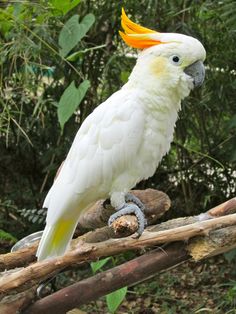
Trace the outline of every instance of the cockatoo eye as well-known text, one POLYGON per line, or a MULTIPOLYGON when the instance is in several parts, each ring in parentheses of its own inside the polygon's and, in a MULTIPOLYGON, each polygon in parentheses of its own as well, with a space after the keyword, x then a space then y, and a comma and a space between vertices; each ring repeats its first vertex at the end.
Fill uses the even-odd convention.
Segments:
POLYGON ((170 59, 172 63, 172 64, 176 65, 180 65, 182 62, 181 58, 177 55, 173 55, 173 57, 172 55, 170 59))

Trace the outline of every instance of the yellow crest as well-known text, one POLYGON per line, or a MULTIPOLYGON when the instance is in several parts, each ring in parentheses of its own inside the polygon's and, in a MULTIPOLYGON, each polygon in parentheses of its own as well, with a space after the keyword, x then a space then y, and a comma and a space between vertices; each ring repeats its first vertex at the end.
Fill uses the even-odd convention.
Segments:
POLYGON ((123 8, 122 7, 121 24, 121 25, 125 32, 119 31, 119 33, 122 38, 126 43, 128 45, 134 48, 143 49, 148 48, 155 45, 161 44, 162 42, 158 40, 153 39, 151 35, 155 33, 155 34, 159 34, 156 31, 146 28, 135 23, 130 20, 127 16, 123 8))

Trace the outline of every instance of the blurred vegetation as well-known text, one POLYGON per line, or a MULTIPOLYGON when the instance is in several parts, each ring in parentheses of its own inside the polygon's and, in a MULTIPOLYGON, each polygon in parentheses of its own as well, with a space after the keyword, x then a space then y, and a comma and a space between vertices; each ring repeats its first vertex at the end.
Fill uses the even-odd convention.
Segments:
POLYGON ((31 209, 40 209, 44 198, 53 180, 56 170, 65 157, 78 128, 87 115, 99 104, 124 84, 135 62, 135 51, 126 47, 119 37, 121 4, 134 20, 148 27, 166 32, 178 32, 193 35, 202 41, 207 51, 205 85, 184 101, 171 151, 164 159, 153 178, 139 184, 141 188, 152 186, 161 189, 169 194, 173 203, 173 208, 169 215, 176 216, 196 213, 223 201, 235 194, 236 132, 236 113, 235 106, 236 84, 235 60, 236 26, 236 3, 232 1, 141 1, 137 2, 133 0, 120 2, 114 1, 78 1, 41 0, 35 2, 25 1, 1 2, 0 15, 0 196, 0 227, 18 238, 42 227, 35 218, 34 224, 28 222, 21 213, 31 209), (80 16, 79 22, 88 15, 96 18, 90 24, 86 36, 67 49, 64 41, 66 38, 65 27, 70 19, 74 19, 74 27, 78 27, 78 18, 76 14, 80 16), (58 106, 63 102, 62 95, 68 87, 74 91, 74 97, 63 99, 70 103, 75 102, 71 109, 74 113, 66 123, 62 132, 58 119, 58 106), (78 109, 79 100, 75 101, 79 85, 86 80, 90 86, 78 109))
POLYGON ((172 209, 168 214, 168 218, 197 213, 235 196, 236 160, 236 111, 235 107, 236 81, 235 49, 236 43, 236 2, 232 0, 214 1, 179 0, 175 1, 158 0, 124 1, 64 0, 40 0, 36 1, 0 1, 0 205, 0 225, 1 233, 11 238, 9 243, 43 227, 41 206, 44 198, 52 183, 57 169, 65 157, 79 127, 87 115, 97 106, 125 83, 134 64, 136 52, 126 47, 119 37, 121 6, 125 7, 126 11, 134 20, 148 27, 165 32, 177 32, 191 35, 199 39, 204 45, 207 51, 205 85, 200 89, 195 91, 184 101, 176 129, 175 137, 170 153, 165 157, 153 178, 139 184, 140 188, 153 187, 166 191, 172 200, 172 209), (80 23, 84 25, 82 38, 73 37, 73 44, 68 48, 66 29, 78 29, 80 23), (71 113, 68 117, 63 116, 64 106, 68 99, 71 113))

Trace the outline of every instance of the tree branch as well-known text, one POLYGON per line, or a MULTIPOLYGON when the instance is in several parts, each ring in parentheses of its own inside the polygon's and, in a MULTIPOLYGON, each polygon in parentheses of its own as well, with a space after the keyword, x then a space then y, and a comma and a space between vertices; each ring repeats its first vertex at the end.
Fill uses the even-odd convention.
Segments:
MULTIPOLYGON (((104 227, 79 237, 71 242, 71 249, 64 256, 46 261, 38 262, 23 269, 17 269, 14 273, 5 272, 0 281, 0 297, 2 301, 0 304, 0 313, 7 305, 9 310, 14 309, 17 303, 25 305, 32 297, 27 298, 27 292, 32 287, 36 287, 40 282, 54 275, 63 269, 72 265, 76 265, 103 257, 117 254, 127 250, 134 250, 150 246, 154 246, 165 243, 180 241, 185 241, 184 246, 187 251, 186 256, 191 256, 196 260, 221 253, 229 250, 236 246, 236 214, 231 214, 236 212, 236 197, 222 204, 199 216, 179 218, 168 221, 158 225, 148 227, 139 239, 129 236, 125 238, 110 238, 115 235, 111 228, 104 227), (18 296, 18 301, 8 301, 18 296), (220 216, 230 213, 228 216, 220 216), (185 243, 188 239, 188 245, 185 243)), ((85 297, 85 301, 90 298, 96 298, 97 294, 85 297)), ((143 270, 143 275, 140 280, 146 279, 146 274, 143 270)), ((166 266, 170 257, 166 255, 166 266)), ((7 260, 6 254, 2 260, 7 260)), ((32 253, 35 247, 30 249, 32 253)), ((94 289, 93 285, 90 290, 94 289)), ((104 210, 107 210, 105 205, 104 210)), ((182 246, 182 243, 177 244, 182 246)), ((16 265, 16 262, 11 264, 16 265)), ((10 314, 11 312, 5 312, 10 314)), ((91 282, 93 283, 92 277, 91 282)), ((19 257, 18 255, 13 255, 19 257)))
MULTIPOLYGON (((0 299, 2 299, 5 295, 22 291, 31 286, 34 286, 35 284, 52 276, 66 267, 87 261, 96 260, 97 258, 114 255, 129 250, 134 250, 143 248, 149 246, 153 246, 171 242, 187 240, 193 237, 201 235, 208 235, 211 230, 228 227, 232 225, 236 225, 236 214, 219 217, 203 221, 199 221, 199 217, 202 219, 202 214, 199 216, 186 218, 180 218, 151 227, 147 228, 139 239, 137 239, 131 236, 125 238, 113 239, 97 243, 86 243, 79 238, 72 241, 70 250, 62 257, 60 257, 49 260, 38 262, 14 273, 7 275, 0 279, 0 299), (182 223, 183 225, 173 229, 173 225, 174 221, 178 224, 182 223)), ((232 236, 231 240, 236 242, 236 238, 232 236)))
POLYGON ((159 272, 167 269, 189 259, 193 255, 197 260, 222 253, 226 251, 230 248, 236 247, 236 229, 235 226, 212 231, 209 236, 202 236, 190 239, 190 243, 178 242, 169 244, 163 248, 158 248, 130 261, 89 278, 76 283, 68 287, 62 289, 36 302, 27 309, 23 314, 41 314, 39 313, 50 314, 53 310, 58 314, 63 314, 72 309, 80 306, 125 286, 129 286, 153 277, 159 272), (195 254, 201 252, 200 256, 195 254))
MULTIPOLYGON (((166 212, 170 207, 170 199, 165 193, 152 189, 148 189, 143 191, 139 190, 132 190, 131 192, 141 200, 145 205, 145 215, 147 218, 148 224, 152 224, 166 212)), ((105 200, 100 200, 80 216, 79 222, 75 234, 75 236, 81 235, 90 230, 105 226, 107 225, 108 218, 114 213, 114 209, 110 206, 109 206, 105 200)), ((25 266, 36 260, 35 255, 38 246, 38 242, 37 242, 25 248, 21 249, 15 252, 0 255, 0 271, 25 266)), ((119 218, 118 222, 123 226, 122 233, 118 232, 114 233, 112 229, 108 228, 96 231, 93 235, 89 234, 88 239, 85 237, 84 241, 89 242, 103 241, 113 237, 120 237, 129 235, 135 232, 138 227, 137 221, 135 216, 127 215, 119 218)))
POLYGON ((170 245, 164 249, 156 249, 130 261, 89 278, 81 281, 59 291, 36 302, 25 311, 24 314, 50 314, 53 312, 59 314, 63 314, 72 309, 80 306, 118 289, 122 287, 131 285, 153 276, 158 272, 180 263, 188 259, 189 257, 187 252, 185 251, 183 243, 176 243, 170 245))

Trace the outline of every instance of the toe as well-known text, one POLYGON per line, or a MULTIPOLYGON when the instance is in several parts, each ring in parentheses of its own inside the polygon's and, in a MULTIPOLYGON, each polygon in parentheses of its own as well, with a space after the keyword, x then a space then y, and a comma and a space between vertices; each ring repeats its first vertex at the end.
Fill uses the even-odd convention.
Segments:
POLYGON ((138 237, 143 233, 146 222, 146 220, 142 211, 137 205, 131 204, 127 204, 126 206, 117 212, 110 216, 109 220, 108 221, 108 226, 111 226, 114 221, 118 218, 122 216, 127 215, 133 214, 137 217, 138 223, 138 229, 137 231, 138 237))
POLYGON ((125 196, 125 201, 127 202, 131 202, 138 206, 143 212, 145 208, 145 207, 143 203, 141 202, 139 198, 138 198, 134 195, 130 193, 127 193, 125 196))

